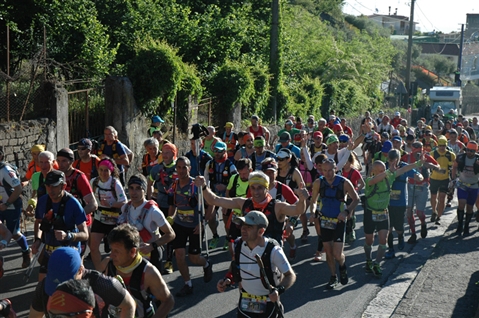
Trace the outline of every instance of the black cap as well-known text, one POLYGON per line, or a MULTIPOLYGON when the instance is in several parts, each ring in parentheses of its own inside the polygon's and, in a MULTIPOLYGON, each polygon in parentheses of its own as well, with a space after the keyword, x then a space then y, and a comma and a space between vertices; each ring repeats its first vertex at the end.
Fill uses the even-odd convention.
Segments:
POLYGON ((291 139, 291 135, 287 132, 283 132, 280 136, 279 141, 280 143, 285 142, 289 142, 291 139))
POLYGON ((91 140, 87 138, 82 138, 84 139, 81 139, 78 143, 79 146, 83 146, 87 148, 88 149, 92 149, 92 144, 91 140))
POLYGON ((45 179, 44 183, 47 185, 54 186, 58 186, 58 185, 66 182, 65 176, 63 172, 58 170, 52 170, 52 171, 48 173, 45 179))

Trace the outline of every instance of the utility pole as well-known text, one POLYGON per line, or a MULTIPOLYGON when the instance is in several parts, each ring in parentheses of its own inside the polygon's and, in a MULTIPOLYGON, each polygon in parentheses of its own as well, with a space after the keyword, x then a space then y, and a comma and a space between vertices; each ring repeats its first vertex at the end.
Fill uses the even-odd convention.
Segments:
POLYGON ((272 88, 272 93, 271 100, 273 111, 273 119, 276 126, 277 120, 277 99, 279 82, 280 78, 279 51, 279 0, 272 0, 272 16, 270 36, 270 57, 269 70, 272 75, 272 82, 271 80, 272 88))
POLYGON ((409 104, 409 98, 410 94, 412 96, 410 81, 411 66, 412 54, 412 40, 414 25, 414 10, 415 0, 411 0, 411 8, 410 12, 409 29, 408 42, 407 57, 406 74, 405 83, 405 87, 407 92, 406 97, 404 101, 404 105, 406 109, 407 108, 409 104))
POLYGON ((460 76, 462 65, 463 44, 464 42, 464 24, 461 25, 461 29, 460 48, 458 61, 456 74, 457 73, 459 73, 457 77, 456 86, 460 87, 462 86, 462 82, 461 81, 460 76))

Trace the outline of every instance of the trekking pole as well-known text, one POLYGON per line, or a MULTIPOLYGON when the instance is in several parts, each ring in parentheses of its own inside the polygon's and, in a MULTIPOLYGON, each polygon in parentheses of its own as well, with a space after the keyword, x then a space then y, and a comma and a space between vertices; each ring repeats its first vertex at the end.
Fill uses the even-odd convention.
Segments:
MULTIPOLYGON (((209 258, 208 244, 207 240, 206 229, 206 225, 204 203, 204 199, 203 190, 201 186, 198 190, 198 212, 199 230, 200 240, 203 241, 203 232, 205 237, 206 243, 205 242, 206 257, 209 258), (205 225, 203 230, 203 225, 205 225)), ((192 126, 191 130, 192 138, 190 139, 195 140, 195 145, 196 157, 197 163, 198 175, 202 175, 200 166, 201 162, 201 155, 200 153, 201 149, 200 144, 200 140, 201 136, 205 136, 209 133, 207 129, 203 126, 197 123, 192 126)))
MULTIPOLYGON (((261 281, 264 287, 269 290, 271 294, 274 290, 267 277, 262 259, 261 258, 257 253, 255 256, 257 264, 259 265, 260 271, 261 281)), ((275 301, 274 304, 277 315, 277 317, 282 318, 284 317, 279 301, 275 301)))
POLYGON ((44 247, 44 243, 42 242, 39 247, 38 251, 33 258, 30 265, 27 269, 24 275, 23 280, 26 282, 28 282, 35 266, 38 259, 40 255, 43 251, 44 247))

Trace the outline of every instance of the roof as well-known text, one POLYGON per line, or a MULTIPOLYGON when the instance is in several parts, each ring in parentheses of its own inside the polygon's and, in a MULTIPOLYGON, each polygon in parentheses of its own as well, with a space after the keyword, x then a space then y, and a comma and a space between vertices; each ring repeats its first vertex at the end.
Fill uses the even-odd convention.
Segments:
POLYGON ((422 54, 437 54, 455 56, 459 56, 460 52, 460 49, 459 44, 445 43, 418 43, 422 48, 422 54))

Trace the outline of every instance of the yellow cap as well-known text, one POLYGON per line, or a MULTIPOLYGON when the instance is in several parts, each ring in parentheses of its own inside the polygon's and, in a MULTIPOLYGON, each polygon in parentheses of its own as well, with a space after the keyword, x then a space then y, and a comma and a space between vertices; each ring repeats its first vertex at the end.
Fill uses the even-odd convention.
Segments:
POLYGON ((438 139, 438 145, 447 145, 447 141, 448 142, 446 138, 447 137, 441 136, 438 139))
POLYGON ((233 129, 234 128, 234 124, 231 122, 226 122, 225 126, 223 127, 226 128, 232 128, 233 129))

